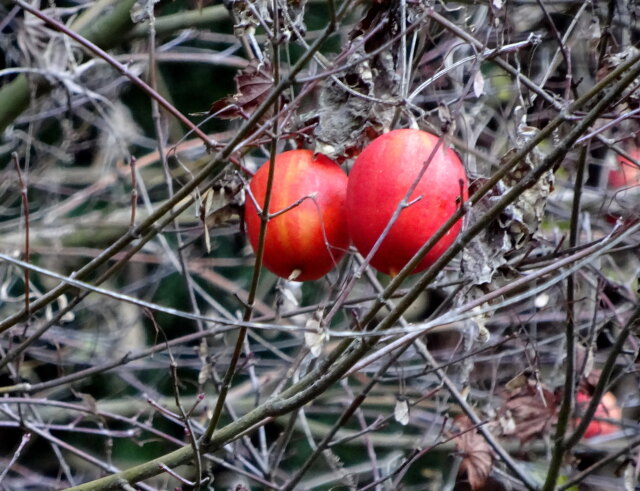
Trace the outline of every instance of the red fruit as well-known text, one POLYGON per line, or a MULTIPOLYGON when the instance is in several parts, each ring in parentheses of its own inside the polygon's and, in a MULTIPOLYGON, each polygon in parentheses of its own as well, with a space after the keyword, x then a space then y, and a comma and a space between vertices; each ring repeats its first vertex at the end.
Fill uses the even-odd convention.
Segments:
MULTIPOLYGON (((600 403, 597 408, 593 419, 589 424, 582 438, 590 438, 594 436, 610 434, 619 431, 619 426, 607 421, 600 421, 599 418, 608 419, 622 419, 622 412, 613 393, 608 392, 603 395, 600 403)), ((587 393, 580 391, 576 394, 577 411, 582 413, 587 407, 591 399, 587 393)), ((580 423, 580 418, 576 418, 576 424, 580 423)))
MULTIPOLYGON (((373 140, 357 158, 350 174, 347 192, 347 213, 350 234, 355 246, 364 257, 370 252, 397 208, 425 165, 439 141, 439 137, 423 131, 411 129, 402 129, 389 132, 373 140)), ((468 196, 466 175, 463 165, 453 150, 440 144, 408 202, 417 201, 403 209, 371 261, 372 266, 383 273, 395 275, 404 267, 420 248, 449 218, 468 196)), ((425 269, 437 260, 455 240, 462 226, 462 221, 458 221, 436 244, 413 271, 415 273, 425 269)))
MULTIPOLYGON (((310 150, 294 150, 278 154, 275 159, 275 171, 269 210, 270 214, 277 213, 293 205, 303 197, 313 196, 270 220, 267 225, 263 259, 264 266, 278 276, 303 281, 317 279, 328 273, 343 256, 349 245, 349 240, 345 209, 347 175, 336 163, 323 155, 314 156, 310 150)), ((252 200, 247 197, 245 209, 245 219, 247 234, 255 252, 258 246, 261 219, 252 200)), ((266 162, 256 173, 249 184, 251 192, 260 206, 264 206, 270 163, 266 162)))
MULTIPOLYGON (((618 155, 617 160, 618 168, 610 170, 608 180, 610 188, 616 188, 640 186, 640 167, 639 167, 627 159, 618 155)), ((640 160, 640 148, 632 147, 629 152, 632 157, 637 161, 640 160)))

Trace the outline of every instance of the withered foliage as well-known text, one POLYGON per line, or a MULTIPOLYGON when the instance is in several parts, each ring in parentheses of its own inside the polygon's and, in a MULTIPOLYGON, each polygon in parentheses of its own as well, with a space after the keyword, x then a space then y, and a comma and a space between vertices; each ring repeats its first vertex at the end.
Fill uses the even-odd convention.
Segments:
MULTIPOLYGON (((369 8, 360 22, 350 33, 348 42, 341 53, 335 58, 334 63, 348 66, 345 70, 328 79, 322 88, 317 115, 319 119, 314 134, 316 141, 316 149, 339 161, 356 155, 367 142, 389 129, 396 111, 400 85, 399 69, 399 42, 395 38, 401 27, 398 6, 394 3, 374 3, 369 8)), ((410 17, 418 15, 420 7, 416 4, 408 8, 410 17)))
MULTIPOLYGON (((273 69, 271 65, 253 60, 242 70, 238 72, 234 78, 238 91, 234 94, 223 98, 213 103, 209 112, 219 118, 228 119, 234 119, 239 118, 248 119, 255 111, 268 97, 270 92, 274 85, 273 69)), ((265 112, 261 119, 263 121, 273 115, 273 110, 265 112)))
MULTIPOLYGON (((463 263, 466 273, 473 278, 474 284, 478 285, 491 282, 499 268, 506 264, 509 257, 521 250, 532 239, 542 221, 549 196, 553 190, 554 176, 552 171, 547 171, 502 212, 497 220, 493 221, 479 233, 463 251, 463 263)), ((540 151, 536 148, 512 170, 472 208, 466 219, 466 226, 470 226, 478 220, 482 220, 490 209, 516 184, 522 181, 540 162, 543 157, 540 151)), ((516 144, 501 160, 501 164, 509 161, 538 131, 521 123, 518 128, 516 144)), ((474 180, 470 186, 470 195, 487 181, 481 177, 474 180)))
POLYGON ((556 422, 559 405, 559 395, 530 379, 525 381, 518 388, 508 389, 503 393, 504 401, 498 415, 502 436, 519 438, 521 444, 525 444, 531 440, 547 434, 552 426, 556 422))
POLYGON ((493 466, 494 456, 491 448, 484 438, 472 427, 474 426, 467 416, 458 416, 455 420, 455 424, 462 434, 454 439, 457 451, 462 457, 462 461, 460 465, 460 473, 466 474, 469 484, 473 490, 483 489, 493 466))

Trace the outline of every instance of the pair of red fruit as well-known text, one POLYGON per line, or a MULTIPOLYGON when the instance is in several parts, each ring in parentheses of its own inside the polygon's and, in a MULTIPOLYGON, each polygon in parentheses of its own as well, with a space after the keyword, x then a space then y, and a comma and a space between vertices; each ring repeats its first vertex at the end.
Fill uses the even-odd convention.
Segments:
MULTIPOLYGON (((420 248, 451 216, 467 197, 467 179, 463 165, 454 151, 446 147, 439 137, 420 130, 402 129, 389 132, 373 140, 358 156, 348 177, 341 167, 324 155, 315 155, 309 150, 296 150, 284 152, 275 156, 275 168, 269 212, 272 216, 267 225, 263 259, 264 266, 280 277, 302 281, 318 279, 333 269, 352 243, 366 258, 422 171, 422 176, 370 262, 371 266, 384 274, 395 275, 404 267, 420 248)), ((454 241, 463 224, 459 220, 437 243, 417 266, 414 273, 425 269, 441 256, 454 241)), ((261 218, 253 200, 248 198, 245 210, 246 231, 253 248, 257 250, 261 218)), ((262 208, 265 200, 270 163, 266 162, 256 173, 250 182, 250 190, 257 204, 262 208)))

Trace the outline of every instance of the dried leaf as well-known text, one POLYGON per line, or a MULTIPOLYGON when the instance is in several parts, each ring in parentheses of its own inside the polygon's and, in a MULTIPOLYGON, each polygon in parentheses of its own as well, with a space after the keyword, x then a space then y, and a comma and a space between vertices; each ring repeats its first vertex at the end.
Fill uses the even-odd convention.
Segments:
MULTIPOLYGON (((205 218, 210 212, 213 192, 209 188, 205 193, 203 197, 202 208, 204 212, 205 218)), ((208 254, 211 252, 211 243, 209 229, 206 220, 203 220, 204 225, 203 230, 204 228, 205 247, 208 254)))
POLYGON ((134 23, 141 23, 150 20, 151 16, 153 12, 154 5, 160 1, 158 0, 137 0, 131 8, 130 13, 131 21, 134 23))
MULTIPOLYGON (((254 34, 257 28, 261 25, 268 26, 272 31, 275 27, 271 1, 263 0, 223 0, 228 9, 232 12, 235 21, 234 32, 237 37, 241 37, 254 34)), ((278 5, 276 10, 278 19, 279 37, 284 41, 297 37, 297 35, 304 36, 306 29, 304 18, 306 0, 289 0, 278 5)))
POLYGON ((308 319, 305 325, 305 332, 304 337, 306 346, 310 349, 311 355, 316 358, 321 354, 324 345, 327 339, 327 334, 321 327, 318 312, 308 319))
POLYGON ((625 491, 630 491, 637 490, 638 478, 636 470, 636 466, 632 463, 626 465, 623 476, 624 487, 625 491))
MULTIPOLYGON (((346 64, 349 68, 328 80, 322 88, 318 110, 309 114, 309 118, 318 118, 318 123, 314 131, 316 150, 322 149, 325 154, 339 162, 357 154, 366 143, 391 127, 396 110, 396 102, 399 98, 400 77, 398 71, 399 41, 387 44, 401 29, 402 22, 399 13, 393 2, 372 3, 361 21, 349 34, 349 41, 334 63, 346 64)), ((417 3, 407 3, 407 19, 416 15, 422 7, 417 3)))
MULTIPOLYGON (((595 357, 594 350, 590 348, 590 349, 586 350, 586 353, 584 363, 582 366, 584 366, 583 370, 583 374, 587 375, 588 377, 588 374, 592 373, 594 367, 595 361, 595 357)), ((577 365, 580 366, 582 365, 577 365)))
POLYGON ((225 0, 224 3, 231 12, 234 19, 235 19, 234 32, 237 37, 241 37, 254 34, 261 21, 268 25, 272 25, 271 13, 268 4, 267 0, 225 0))
POLYGON ((474 76, 473 86, 474 94, 478 98, 482 96, 484 93, 485 80, 481 70, 477 70, 474 76))
MULTIPOLYGON (((527 189, 519 196, 517 200, 506 208, 499 219, 500 226, 509 233, 514 249, 519 249, 523 247, 537 230, 543 218, 549 195, 553 190, 554 176, 553 171, 549 170, 532 186, 527 189)), ((521 182, 527 173, 534 168, 543 156, 535 149, 522 161, 502 180, 506 187, 505 192, 515 185, 521 182)), ((518 147, 522 147, 538 134, 538 129, 521 124, 518 129, 517 140, 518 147)))
POLYGON ((98 414, 98 407, 96 399, 90 394, 81 392, 75 392, 76 397, 80 398, 84 403, 87 408, 94 414, 98 414))
MULTIPOLYGON (((602 65, 596 74, 596 79, 601 80, 620 65, 637 55, 638 48, 631 46, 626 46, 622 51, 606 56, 602 65)), ((623 114, 631 108, 637 108, 640 104, 640 92, 637 88, 640 83, 640 79, 635 79, 620 96, 620 100, 626 102, 617 106, 617 110, 619 114, 623 114)), ((590 32, 585 34, 593 40, 598 41, 600 34, 600 24, 593 22, 590 28, 590 32)))
MULTIPOLYGON (((318 123, 314 130, 317 151, 321 150, 330 157, 339 161, 356 154, 368 140, 382 133, 391 120, 391 112, 382 108, 377 111, 373 110, 377 105, 367 98, 376 96, 377 88, 383 84, 390 74, 390 70, 380 70, 374 82, 372 66, 385 57, 383 53, 373 60, 364 60, 348 70, 343 77, 329 80, 322 89, 318 110, 309 115, 318 118, 318 123), (366 97, 358 97, 359 93, 366 97)), ((349 57, 346 62, 355 61, 364 56, 362 48, 349 57)), ((387 87, 386 94, 391 94, 391 88, 387 87)), ((394 66, 391 60, 388 68, 394 66)))
POLYGON ((466 473, 469 484, 473 490, 482 489, 485 485, 487 478, 492 470, 493 462, 493 454, 491 448, 484 438, 474 429, 469 429, 474 426, 467 416, 458 416, 455 421, 456 425, 462 434, 455 438, 456 448, 458 452, 462 457, 462 461, 460 467, 460 473, 466 473))
MULTIPOLYGON (((471 278, 473 284, 478 285, 490 283, 498 269, 506 263, 506 255, 512 248, 511 241, 507 232, 501 229, 498 223, 494 221, 486 226, 462 251, 462 262, 465 275, 471 278)), ((466 218, 466 226, 471 226, 485 215, 503 191, 503 189, 493 188, 471 209, 466 218)), ((470 186, 469 193, 471 194, 487 180, 481 178, 473 181, 470 186)))
POLYGON ((233 223, 237 221, 240 215, 241 207, 238 203, 229 203, 219 208, 218 208, 208 215, 206 222, 208 227, 217 227, 231 223, 233 223))
POLYGON ((203 338, 199 344, 198 347, 198 357, 199 359, 203 364, 207 362, 208 352, 209 354, 209 349, 207 341, 203 338))
POLYGON ((404 398, 397 398, 394 410, 394 417, 397 422, 404 426, 409 423, 409 406, 408 401, 404 398))
POLYGON ((290 307, 294 308, 299 307, 300 303, 296 295, 289 286, 296 283, 286 282, 285 284, 286 286, 278 290, 282 294, 283 300, 287 302, 290 307))
POLYGON ((554 393, 532 380, 529 380, 517 390, 505 393, 505 400, 499 412, 499 418, 504 422, 512 419, 513 423, 510 427, 502 425, 503 436, 516 436, 522 444, 547 433, 557 417, 558 403, 557 397, 554 393))
POLYGON ((197 379, 200 386, 204 385, 210 377, 211 373, 211 365, 210 363, 206 363, 200 368, 197 379))
POLYGON ((529 379, 525 370, 515 376, 505 384, 505 388, 510 391, 514 392, 525 386, 529 383, 529 379))
POLYGON ((483 325, 479 325, 478 328, 475 338, 476 342, 482 345, 487 344, 491 338, 491 334, 489 330, 483 325))
MULTIPOLYGON (((293 310, 297 310, 301 303, 302 293, 301 282, 280 281, 276 285, 276 295, 275 302, 277 319, 284 312, 289 312, 293 310)), ((303 325, 307 319, 307 315, 297 315, 289 318, 290 321, 297 325, 303 325)))
POLYGON ((449 127, 454 123, 455 119, 454 119, 448 106, 444 102, 440 102, 438 105, 437 112, 438 118, 443 125, 449 127))
MULTIPOLYGON (((549 195, 553 191, 554 174, 550 169, 532 186, 524 191, 513 203, 505 208, 497 220, 487 225, 462 252, 464 272, 472 278, 473 284, 480 285, 491 282, 499 269, 507 263, 507 255, 524 247, 538 229, 543 218, 549 195)), ((535 149, 521 162, 472 208, 466 219, 467 227, 484 218, 488 210, 506 193, 515 185, 521 182, 524 177, 539 161, 542 157, 539 150, 535 149)), ((518 128, 516 145, 519 149, 538 133, 537 129, 521 123, 518 128)), ((474 181, 470 187, 471 194, 486 181, 480 177, 474 181)), ((502 161, 506 162, 518 151, 515 147, 503 157, 502 161)))
POLYGON ((205 241, 208 252, 210 250, 209 229, 234 223, 239 219, 244 202, 245 196, 242 182, 237 175, 233 174, 221 178, 209 189, 203 195, 200 204, 199 210, 200 220, 205 224, 205 241))
MULTIPOLYGON (((265 101, 274 85, 274 80, 272 74, 272 67, 268 64, 260 64, 256 61, 253 61, 242 70, 236 74, 235 79, 237 89, 237 93, 214 102, 208 112, 215 115, 220 118, 229 119, 242 118, 246 119, 265 101)), ((264 120, 271 116, 268 111, 263 118, 264 120)))
POLYGON ((353 475, 346 469, 340 457, 333 452, 329 449, 325 449, 322 454, 326 461, 329 466, 342 482, 346 486, 350 489, 356 489, 356 482, 353 475))
MULTIPOLYGON (((63 294, 58 297, 58 302, 59 310, 64 310, 68 306, 68 302, 67 295, 63 294)), ((75 315, 73 311, 66 312, 61 318, 59 322, 73 322, 75 319, 75 315)))

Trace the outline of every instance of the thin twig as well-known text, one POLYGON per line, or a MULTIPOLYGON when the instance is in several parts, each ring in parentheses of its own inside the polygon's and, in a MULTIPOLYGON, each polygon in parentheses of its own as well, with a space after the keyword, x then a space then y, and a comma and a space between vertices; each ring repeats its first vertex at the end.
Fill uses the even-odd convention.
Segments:
MULTIPOLYGON (((24 247, 23 257, 26 263, 30 263, 30 226, 29 213, 28 190, 26 181, 23 176, 20 166, 18 154, 14 151, 11 156, 18 178, 20 186, 20 192, 22 199, 25 226, 24 247)), ((24 269, 24 285, 25 311, 28 316, 31 310, 30 307, 30 269, 24 269)))
POLYGON ((17 449, 13 453, 10 461, 5 467, 0 475, 0 485, 4 479, 19 458, 24 448, 29 442, 31 438, 32 434, 30 433, 24 433, 20 442, 17 449))

